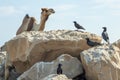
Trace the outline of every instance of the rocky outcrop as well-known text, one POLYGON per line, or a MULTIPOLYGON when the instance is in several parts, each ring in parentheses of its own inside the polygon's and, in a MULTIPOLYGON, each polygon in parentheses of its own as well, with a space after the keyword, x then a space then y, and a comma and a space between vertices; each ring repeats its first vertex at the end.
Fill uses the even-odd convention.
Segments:
POLYGON ((5 65, 6 55, 6 51, 4 51, 3 48, 0 52, 0 80, 4 80, 5 65))
POLYGON ((80 52, 89 48, 90 48, 86 43, 86 42, 85 38, 88 37, 92 40, 96 41, 97 42, 101 42, 101 37, 91 33, 85 32, 81 32, 69 30, 59 30, 55 31, 49 31, 41 32, 37 31, 23 32, 22 34, 18 35, 17 36, 6 43, 6 48, 8 55, 9 56, 6 64, 8 64, 10 61, 16 68, 17 72, 19 72, 21 73, 27 70, 34 64, 37 62, 42 61, 51 61, 55 59, 62 54, 69 54, 73 56, 74 57, 78 57, 79 59, 79 54, 80 52))
POLYGON ((6 51, 1 51, 0 54, 0 64, 3 64, 5 62, 6 56, 6 51))
POLYGON ((118 47, 119 49, 120 47, 120 39, 118 40, 117 41, 112 44, 118 47))
POLYGON ((60 63, 62 64, 62 68, 63 74, 64 74, 69 78, 73 78, 77 76, 78 76, 78 75, 83 73, 82 68, 82 66, 79 60, 78 59, 71 56, 67 54, 64 54, 62 55, 55 60, 51 62, 41 62, 37 63, 33 66, 27 71, 22 74, 18 79, 19 80, 24 80, 22 79, 26 80, 30 79, 28 80, 39 80, 46 77, 47 76, 51 74, 57 74, 57 72, 58 64, 60 63))
POLYGON ((43 79, 40 80, 71 80, 73 79, 69 79, 64 75, 62 75, 52 74, 48 76, 43 79))
POLYGON ((102 45, 104 46, 99 46, 86 50, 81 53, 80 52, 81 58, 81 60, 86 73, 87 80, 120 80, 120 75, 119 77, 120 71, 120 49, 112 45, 102 45))

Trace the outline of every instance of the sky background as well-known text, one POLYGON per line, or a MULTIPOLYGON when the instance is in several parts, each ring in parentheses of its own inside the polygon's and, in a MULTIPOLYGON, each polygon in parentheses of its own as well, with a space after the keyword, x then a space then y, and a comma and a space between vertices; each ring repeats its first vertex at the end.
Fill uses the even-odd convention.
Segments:
POLYGON ((120 0, 0 0, 0 46, 4 44, 5 42, 10 40, 11 39, 16 36, 16 32, 20 26, 25 15, 25 14, 29 14, 29 16, 31 16, 35 17, 38 23, 40 22, 40 18, 41 8, 45 8, 44 7, 48 8, 52 8, 54 9, 56 13, 51 15, 50 16, 46 24, 45 30, 57 30, 59 29, 74 30, 76 29, 73 24, 73 21, 76 21, 86 29, 86 32, 89 32, 94 33, 101 36, 102 30, 103 32, 102 27, 105 26, 106 26, 108 31, 107 31, 110 38, 110 41, 111 43, 117 41, 119 38, 120 40, 120 0))

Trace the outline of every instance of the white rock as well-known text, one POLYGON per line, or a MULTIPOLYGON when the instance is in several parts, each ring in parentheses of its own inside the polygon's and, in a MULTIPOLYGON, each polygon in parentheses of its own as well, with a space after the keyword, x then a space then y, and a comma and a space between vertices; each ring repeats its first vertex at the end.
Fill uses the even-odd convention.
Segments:
POLYGON ((15 65, 16 69, 16 70, 18 73, 22 73, 27 70, 37 62, 42 61, 50 61, 54 60, 59 56, 62 54, 68 54, 74 57, 79 57, 79 53, 82 51, 87 49, 91 47, 87 45, 86 40, 85 38, 88 37, 93 40, 100 43, 101 41, 101 37, 96 35, 92 33, 87 32, 83 32, 70 30, 53 30, 51 31, 36 31, 24 32, 18 35, 12 39, 10 41, 6 42, 6 50, 8 54, 9 57, 8 57, 6 65, 10 64, 9 62, 14 65, 15 65))
POLYGON ((73 79, 69 79, 64 75, 59 75, 55 74, 51 74, 46 77, 40 80, 71 80, 73 79))
POLYGON ((62 65, 63 74, 65 74, 68 78, 72 78, 82 73, 83 72, 82 70, 82 66, 79 60, 78 59, 71 56, 67 54, 64 54, 62 55, 55 60, 51 62, 41 62, 37 63, 34 65, 28 70, 21 75, 18 79, 18 80, 22 80, 22 79, 26 80, 30 79, 28 80, 39 80, 46 77, 47 76, 51 74, 56 74, 57 68, 59 63, 63 64, 62 65))
POLYGON ((86 50, 81 53, 80 53, 83 66, 85 70, 86 74, 87 80, 120 80, 120 75, 119 77, 120 71, 120 52, 119 48, 116 47, 111 45, 102 45, 104 46, 99 46, 86 50))

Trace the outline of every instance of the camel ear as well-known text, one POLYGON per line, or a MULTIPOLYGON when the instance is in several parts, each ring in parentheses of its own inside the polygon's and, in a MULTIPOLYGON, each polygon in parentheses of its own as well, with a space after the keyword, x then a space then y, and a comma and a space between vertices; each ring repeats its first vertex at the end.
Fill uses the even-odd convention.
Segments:
POLYGON ((42 11, 44 11, 44 8, 41 8, 42 11))
POLYGON ((42 11, 48 11, 48 9, 46 8, 41 8, 42 11))

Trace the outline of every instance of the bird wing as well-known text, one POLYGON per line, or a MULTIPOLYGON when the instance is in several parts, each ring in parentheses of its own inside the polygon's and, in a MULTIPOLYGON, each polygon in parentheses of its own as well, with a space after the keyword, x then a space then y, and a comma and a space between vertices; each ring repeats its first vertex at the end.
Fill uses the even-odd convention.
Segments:
POLYGON ((79 28, 84 30, 86 29, 77 23, 75 24, 78 26, 79 26, 79 28))
POLYGON ((108 42, 109 40, 109 38, 107 32, 102 32, 102 36, 105 41, 108 42))
POLYGON ((105 35, 108 40, 109 40, 109 37, 107 32, 105 32, 105 35))
POLYGON ((81 26, 77 23, 75 23, 75 27, 79 29, 80 27, 81 26))

